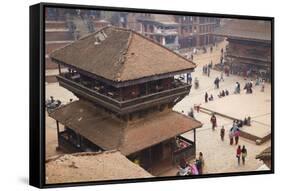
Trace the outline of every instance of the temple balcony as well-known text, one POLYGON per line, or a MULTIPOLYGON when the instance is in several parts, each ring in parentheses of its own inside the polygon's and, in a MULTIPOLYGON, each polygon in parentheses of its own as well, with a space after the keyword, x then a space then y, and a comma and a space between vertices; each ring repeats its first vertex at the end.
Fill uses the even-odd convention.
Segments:
MULTIPOLYGON (((82 80, 80 74, 72 75, 70 77, 69 73, 65 73, 57 76, 58 81, 60 85, 65 88, 74 93, 77 97, 85 99, 108 109, 112 111, 120 114, 124 114, 136 111, 155 106, 159 106, 169 104, 169 106, 173 106, 187 95, 189 94, 191 88, 191 84, 185 83, 178 79, 173 79, 169 87, 154 86, 150 85, 150 88, 146 86, 146 90, 140 91, 137 93, 133 92, 136 90, 130 90, 126 93, 123 88, 116 88, 108 87, 104 84, 90 80, 82 80)), ((140 86, 134 86, 138 88, 140 86)))

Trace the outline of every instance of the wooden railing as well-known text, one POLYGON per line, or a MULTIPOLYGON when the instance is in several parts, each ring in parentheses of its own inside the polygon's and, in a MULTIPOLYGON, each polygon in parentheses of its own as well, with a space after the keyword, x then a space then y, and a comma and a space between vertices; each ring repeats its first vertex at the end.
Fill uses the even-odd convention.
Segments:
POLYGON ((158 102, 164 102, 168 100, 171 101, 171 99, 176 98, 185 94, 188 94, 190 90, 191 86, 190 84, 182 84, 176 87, 171 89, 165 90, 147 95, 142 96, 127 100, 121 101, 108 96, 97 91, 93 89, 87 87, 78 82, 76 82, 73 80, 67 78, 60 75, 61 76, 57 76, 57 78, 61 86, 62 86, 74 93, 85 98, 89 99, 89 100, 103 105, 109 109, 114 110, 118 112, 122 112, 120 111, 126 112, 127 109, 131 109, 135 110, 145 104, 155 104, 158 102))
POLYGON ((179 149, 174 151, 173 154, 173 160, 174 164, 179 164, 180 160, 183 158, 187 159, 188 160, 189 160, 195 157, 195 143, 181 136, 179 136, 179 139, 183 141, 188 143, 189 145, 185 148, 179 149))

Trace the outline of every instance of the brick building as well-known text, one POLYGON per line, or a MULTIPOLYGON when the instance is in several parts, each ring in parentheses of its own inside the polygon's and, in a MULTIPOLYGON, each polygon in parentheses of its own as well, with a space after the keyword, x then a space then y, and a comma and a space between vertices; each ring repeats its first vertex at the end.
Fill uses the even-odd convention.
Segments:
POLYGON ((215 39, 213 35, 214 29, 220 26, 220 19, 212 17, 187 16, 175 16, 176 20, 179 24, 179 43, 181 48, 200 47, 213 44, 215 43, 215 39))

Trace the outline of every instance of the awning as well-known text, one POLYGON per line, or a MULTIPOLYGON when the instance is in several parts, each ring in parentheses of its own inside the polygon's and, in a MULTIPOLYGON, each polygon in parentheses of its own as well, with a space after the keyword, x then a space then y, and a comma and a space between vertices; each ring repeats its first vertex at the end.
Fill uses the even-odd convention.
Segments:
POLYGON ((144 149, 184 133, 202 126, 200 122, 191 118, 171 110, 149 114, 142 118, 132 120, 128 122, 123 121, 114 116, 102 111, 91 103, 79 100, 61 107, 50 114, 51 117, 73 130, 105 150, 111 150, 115 149, 120 151, 123 155, 128 155, 144 149))

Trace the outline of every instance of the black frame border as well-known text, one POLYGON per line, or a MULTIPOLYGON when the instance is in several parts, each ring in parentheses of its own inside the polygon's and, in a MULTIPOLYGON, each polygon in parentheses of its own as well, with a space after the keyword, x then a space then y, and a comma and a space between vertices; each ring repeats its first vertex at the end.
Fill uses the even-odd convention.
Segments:
POLYGON ((147 9, 134 8, 114 7, 100 6, 53 3, 41 3, 30 6, 29 10, 30 32, 29 36, 30 40, 30 75, 29 80, 30 88, 29 103, 30 101, 29 112, 30 117, 29 120, 30 125, 29 134, 29 184, 39 188, 51 188, 77 186, 101 185, 108 184, 133 183, 153 181, 182 180, 202 178, 227 177, 234 176, 256 175, 271 174, 275 172, 274 160, 275 156, 274 140, 275 136, 274 131, 275 124, 274 115, 274 79, 275 74, 274 65, 274 17, 239 15, 227 14, 205 13, 178 11, 147 9), (258 20, 265 20, 271 22, 271 56, 272 58, 271 69, 271 147, 272 153, 271 170, 261 171, 233 172, 199 175, 193 175, 185 177, 171 176, 173 177, 158 177, 150 178, 132 179, 110 180, 101 181, 79 182, 52 184, 46 184, 45 181, 45 72, 45 8, 88 9, 122 12, 149 13, 160 14, 198 16, 241 19, 258 20))

